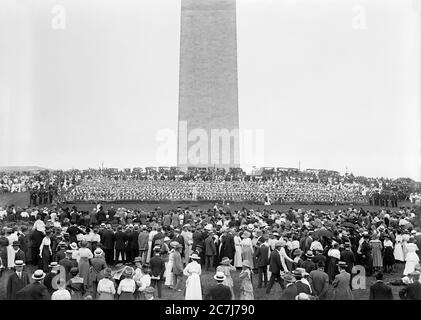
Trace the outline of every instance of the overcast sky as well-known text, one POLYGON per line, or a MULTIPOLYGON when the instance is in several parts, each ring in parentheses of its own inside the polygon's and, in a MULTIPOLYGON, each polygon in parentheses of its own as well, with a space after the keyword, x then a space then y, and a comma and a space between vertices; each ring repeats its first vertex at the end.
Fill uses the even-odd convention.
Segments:
MULTIPOLYGON (((314 0, 237 0, 238 75, 240 129, 264 129, 264 160, 266 166, 282 166, 308 168, 326 168, 344 172, 346 167, 356 175, 397 177, 406 176, 421 181, 420 78, 420 28, 418 24, 419 0, 340 1, 314 0)), ((155 137, 161 129, 177 130, 180 23, 180 0, 38 0, 1 0, 0 5, 0 166, 15 165, 37 165, 49 168, 76 168, 99 167, 103 161, 106 167, 131 167, 157 165, 156 153, 160 143, 155 137), (66 29, 53 29, 57 11, 51 11, 56 4, 64 5, 66 29)), ((176 165, 175 155, 169 164, 176 165)))

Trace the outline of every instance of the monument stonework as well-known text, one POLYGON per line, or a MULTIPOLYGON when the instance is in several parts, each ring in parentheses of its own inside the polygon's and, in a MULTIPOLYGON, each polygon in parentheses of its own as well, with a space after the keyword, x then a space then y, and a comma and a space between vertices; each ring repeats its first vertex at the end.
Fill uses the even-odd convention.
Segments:
POLYGON ((179 87, 179 104, 178 167, 239 167, 239 139, 232 135, 229 140, 229 153, 223 147, 224 139, 219 139, 219 153, 215 147, 218 142, 212 139, 212 130, 226 129, 224 134, 238 132, 239 126, 238 101, 237 54, 236 23, 236 0, 181 0, 180 70, 179 87), (193 149, 199 138, 189 140, 188 136, 196 129, 206 134, 208 141, 200 141, 207 144, 207 148, 201 159, 206 161, 192 161, 188 151, 195 153, 193 149))

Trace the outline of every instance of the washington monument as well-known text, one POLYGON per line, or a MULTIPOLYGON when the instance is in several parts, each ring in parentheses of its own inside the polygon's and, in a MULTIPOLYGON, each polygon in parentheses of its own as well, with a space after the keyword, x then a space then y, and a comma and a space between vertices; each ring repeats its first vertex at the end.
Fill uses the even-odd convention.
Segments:
POLYGON ((181 0, 181 16, 180 59, 178 135, 178 167, 194 166, 199 167, 239 167, 239 145, 238 136, 232 133, 238 133, 239 125, 238 101, 237 56, 236 21, 236 0, 181 0), (220 138, 214 133, 219 133, 225 137, 220 138))

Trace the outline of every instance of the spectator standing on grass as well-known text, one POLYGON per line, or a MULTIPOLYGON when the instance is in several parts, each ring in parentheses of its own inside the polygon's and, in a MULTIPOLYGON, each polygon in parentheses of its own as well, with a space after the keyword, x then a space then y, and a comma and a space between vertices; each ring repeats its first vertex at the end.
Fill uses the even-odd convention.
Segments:
POLYGON ((388 285, 384 283, 383 278, 383 273, 380 272, 376 274, 376 281, 370 288, 369 300, 393 300, 393 294, 392 290, 388 285))
POLYGON ((6 286, 6 299, 9 300, 16 300, 16 296, 17 292, 25 287, 30 284, 30 280, 29 275, 26 271, 23 271, 25 264, 22 260, 16 260, 14 266, 14 271, 8 278, 6 286))
POLYGON ((419 271, 415 271, 410 274, 409 273, 410 279, 410 283, 405 286, 404 288, 399 291, 399 295, 400 299, 405 300, 421 300, 421 284, 419 280, 420 280, 420 273, 419 271))
POLYGON ((228 286, 224 285, 225 275, 223 272, 216 272, 215 276, 214 274, 214 278, 217 282, 217 285, 213 286, 209 288, 207 293, 205 296, 205 300, 232 300, 232 294, 230 289, 228 286))
POLYGON ((240 292, 240 300, 254 300, 253 288, 252 277, 252 272, 250 263, 246 260, 244 260, 242 264, 243 264, 243 269, 240 274, 239 277, 241 279, 240 292))
POLYGON ((186 281, 186 289, 185 300, 202 300, 202 292, 200 274, 201 276, 201 265, 197 262, 200 261, 200 257, 194 252, 190 257, 191 261, 183 270, 184 275, 188 277, 186 281))

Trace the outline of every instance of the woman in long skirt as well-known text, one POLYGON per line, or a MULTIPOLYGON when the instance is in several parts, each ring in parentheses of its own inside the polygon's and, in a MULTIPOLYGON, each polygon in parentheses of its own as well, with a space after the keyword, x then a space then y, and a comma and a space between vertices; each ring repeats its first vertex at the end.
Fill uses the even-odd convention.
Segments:
POLYGON ((219 271, 224 273, 226 277, 223 283, 225 285, 229 287, 231 291, 233 301, 235 299, 234 290, 233 291, 234 284, 233 280, 231 276, 231 271, 235 271, 236 269, 235 267, 230 264, 232 260, 227 257, 223 257, 220 263, 220 267, 219 265, 216 270, 217 272, 219 271))
POLYGON ((237 268, 241 268, 242 266, 242 257, 241 242, 241 238, 238 234, 238 232, 235 232, 234 241, 235 246, 234 265, 237 268))
POLYGON ((119 296, 119 300, 135 300, 134 295, 134 293, 136 289, 136 284, 134 280, 133 279, 134 270, 130 267, 126 267, 123 272, 124 279, 120 281, 117 291, 117 293, 119 296))
POLYGON ((87 241, 81 241, 81 244, 80 242, 81 247, 78 251, 79 259, 78 268, 79 266, 79 274, 83 279, 84 285, 88 287, 89 279, 89 273, 90 265, 89 260, 93 258, 93 254, 89 248, 87 248, 88 244, 87 241))
POLYGON ((173 273, 172 271, 174 263, 174 249, 172 245, 175 242, 171 242, 170 245, 171 248, 169 252, 168 262, 165 263, 165 285, 172 289, 174 284, 173 273))
POLYGON ((393 271, 393 266, 395 262, 394 256, 393 243, 390 239, 390 237, 386 235, 383 243, 384 249, 384 255, 383 260, 384 270, 387 274, 393 271))
POLYGON ((112 271, 109 267, 104 270, 104 278, 99 281, 98 284, 97 288, 98 300, 114 300, 114 297, 116 292, 115 285, 114 281, 112 281, 112 271))
POLYGON ((415 244, 413 239, 410 239, 408 244, 406 245, 407 251, 405 267, 403 274, 405 276, 415 271, 415 267, 419 262, 420 260, 418 254, 416 253, 418 250, 418 246, 415 244))
POLYGON ((14 267, 15 257, 15 251, 12 246, 13 242, 18 241, 18 237, 16 231, 17 230, 9 229, 8 230, 9 235, 5 238, 7 238, 9 242, 9 244, 7 248, 7 267, 10 269, 14 267))
POLYGON ((39 255, 41 259, 41 266, 44 272, 49 272, 49 266, 51 261, 52 253, 51 244, 50 231, 46 231, 46 234, 41 243, 40 248, 40 253, 39 255))
POLYGON ((406 256, 408 252, 407 246, 409 239, 410 241, 410 236, 408 231, 406 230, 405 230, 403 235, 402 236, 402 240, 403 258, 404 258, 403 261, 406 261, 406 256))
POLYGON ((251 235, 249 231, 244 231, 244 232, 242 235, 243 240, 241 241, 242 259, 243 260, 247 260, 249 261, 252 268, 253 269, 254 268, 253 261, 254 260, 253 255, 253 246, 252 242, 250 238, 251 235))
POLYGON ((402 235, 400 231, 397 231, 396 237, 395 240, 395 245, 393 255, 394 253, 394 259, 399 262, 403 262, 405 261, 403 251, 402 242, 403 240, 402 235))
POLYGON ((252 281, 252 274, 251 267, 249 261, 245 260, 243 262, 243 269, 240 274, 239 277, 241 279, 240 294, 240 300, 254 300, 253 288, 252 281))
POLYGON ((372 240, 369 242, 371 249, 372 247, 373 267, 375 272, 379 271, 383 266, 383 261, 382 252, 383 246, 380 240, 379 239, 379 235, 377 234, 375 235, 374 235, 372 240))
POLYGON ((187 276, 186 285, 186 289, 185 300, 202 300, 202 292, 200 274, 201 276, 201 266, 198 262, 200 258, 197 253, 193 253, 190 257, 191 261, 183 270, 183 274, 187 276))

